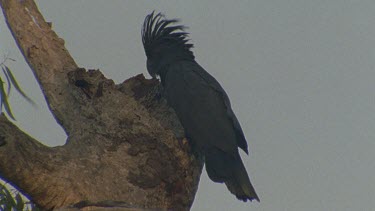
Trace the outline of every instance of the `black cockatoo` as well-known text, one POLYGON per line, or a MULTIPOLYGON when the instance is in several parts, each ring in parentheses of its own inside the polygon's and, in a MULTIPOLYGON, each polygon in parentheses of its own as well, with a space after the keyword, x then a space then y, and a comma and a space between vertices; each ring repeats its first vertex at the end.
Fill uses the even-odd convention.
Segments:
POLYGON ((147 58, 147 68, 150 75, 154 78, 160 76, 164 96, 169 104, 175 111, 183 127, 188 138, 195 150, 203 154, 206 168, 209 178, 215 182, 225 183, 228 189, 239 199, 245 201, 254 199, 260 201, 250 181, 247 173, 239 154, 238 146, 248 154, 247 143, 240 125, 231 107, 229 99, 226 93, 218 82, 195 61, 195 58, 191 49, 194 46, 188 42, 188 33, 184 31, 185 27, 181 25, 174 25, 178 20, 174 19, 168 20, 160 13, 155 15, 154 11, 145 18, 142 30, 142 40, 147 58))

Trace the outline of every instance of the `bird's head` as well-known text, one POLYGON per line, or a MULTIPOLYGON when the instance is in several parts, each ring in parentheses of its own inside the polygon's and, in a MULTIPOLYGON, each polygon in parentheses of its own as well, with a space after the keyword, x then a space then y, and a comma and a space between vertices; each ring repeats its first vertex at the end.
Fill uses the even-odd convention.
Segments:
POLYGON ((179 22, 175 19, 167 20, 163 14, 159 13, 155 15, 153 11, 152 13, 146 16, 142 29, 142 41, 145 51, 147 58, 147 68, 150 75, 154 78, 158 75, 160 75, 163 68, 164 67, 172 62, 180 60, 194 60, 194 56, 191 50, 190 50, 193 46, 193 44, 186 43, 189 41, 187 37, 188 33, 184 31, 185 27, 182 25, 170 25, 179 22))

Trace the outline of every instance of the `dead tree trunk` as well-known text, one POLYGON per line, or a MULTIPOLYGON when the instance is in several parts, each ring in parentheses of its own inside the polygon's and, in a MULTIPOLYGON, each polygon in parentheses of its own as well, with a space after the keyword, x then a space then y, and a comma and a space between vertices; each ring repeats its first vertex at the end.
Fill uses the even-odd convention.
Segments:
POLYGON ((107 203, 122 202, 122 206, 141 209, 150 208, 189 210, 196 192, 202 167, 202 161, 190 152, 181 127, 175 115, 158 93, 159 82, 155 80, 147 80, 141 75, 131 78, 118 85, 103 76, 99 70, 85 70, 78 67, 64 46, 64 41, 58 37, 41 15, 35 3, 31 0, 0 0, 0 4, 8 25, 21 51, 32 70, 42 89, 50 109, 56 120, 64 129, 68 136, 66 144, 60 147, 47 147, 20 130, 4 116, 0 116, 0 155, 0 177, 14 185, 43 209, 54 209, 78 203, 83 207, 87 205, 100 206, 107 203))

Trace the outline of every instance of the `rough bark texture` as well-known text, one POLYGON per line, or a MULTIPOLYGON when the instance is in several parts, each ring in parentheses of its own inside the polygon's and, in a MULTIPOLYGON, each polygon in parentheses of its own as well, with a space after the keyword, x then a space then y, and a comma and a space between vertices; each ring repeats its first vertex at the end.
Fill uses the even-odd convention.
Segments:
POLYGON ((202 167, 201 159, 191 153, 181 127, 173 111, 167 105, 159 93, 159 82, 155 80, 147 80, 141 74, 115 86, 113 81, 104 77, 99 70, 85 70, 78 67, 64 46, 64 41, 53 32, 50 24, 45 21, 32 0, 0 0, 1 6, 9 28, 25 58, 35 75, 42 89, 52 113, 68 135, 67 144, 59 147, 47 147, 20 130, 4 116, 0 115, 0 177, 12 184, 28 196, 43 209, 55 209, 76 204, 75 208, 64 208, 60 210, 88 209, 88 207, 108 207, 100 209, 121 210, 143 210, 147 208, 182 210, 188 210, 192 204, 197 188, 202 167))

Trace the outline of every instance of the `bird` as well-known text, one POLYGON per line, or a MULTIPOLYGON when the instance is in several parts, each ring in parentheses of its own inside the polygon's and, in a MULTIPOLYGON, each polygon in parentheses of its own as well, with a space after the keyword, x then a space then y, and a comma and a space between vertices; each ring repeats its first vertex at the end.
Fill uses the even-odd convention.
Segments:
POLYGON ((260 200, 251 183, 248 175, 239 153, 239 147, 248 155, 248 145, 239 122, 232 109, 229 98, 219 82, 204 69, 195 61, 195 57, 192 51, 193 46, 190 42, 185 25, 178 25, 179 19, 167 19, 164 14, 153 11, 145 17, 144 23, 141 31, 142 41, 147 59, 147 71, 154 78, 160 78, 162 89, 162 96, 166 99, 167 103, 175 112, 185 131, 185 135, 195 150, 199 152, 203 155, 206 169, 208 175, 211 180, 218 183, 225 183, 229 191, 236 196, 239 200, 245 201, 260 200))

